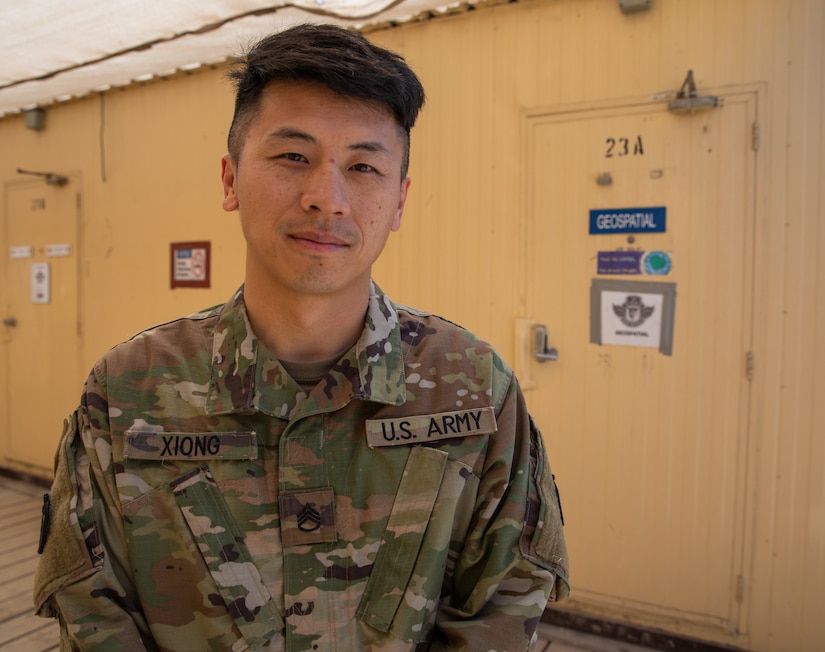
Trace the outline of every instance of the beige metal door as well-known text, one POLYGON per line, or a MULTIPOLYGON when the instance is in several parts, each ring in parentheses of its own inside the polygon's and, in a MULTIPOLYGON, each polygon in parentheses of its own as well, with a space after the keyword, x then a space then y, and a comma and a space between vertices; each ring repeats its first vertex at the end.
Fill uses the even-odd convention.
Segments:
POLYGON ((3 309, 4 358, 8 407, 4 422, 5 456, 12 462, 38 470, 51 471, 55 450, 64 419, 76 404, 80 393, 78 318, 77 229, 78 195, 72 183, 59 186, 36 180, 7 185, 5 195, 5 227, 4 276, 6 303, 3 309))
POLYGON ((521 366, 530 406, 549 442, 563 500, 575 599, 641 623, 652 617, 674 629, 708 629, 733 634, 739 626, 747 539, 746 489, 753 234, 756 94, 745 92, 723 94, 723 107, 687 115, 669 113, 666 101, 528 114, 525 139, 530 252, 528 294, 530 320, 548 327, 548 345, 558 349, 558 360, 543 363, 526 356, 521 366), (590 287, 594 278, 677 284, 672 356, 647 347, 592 344, 590 340, 590 287), (666 207, 665 233, 589 234, 590 209, 666 207), (597 274, 598 253, 620 251, 665 252, 646 274, 597 274))

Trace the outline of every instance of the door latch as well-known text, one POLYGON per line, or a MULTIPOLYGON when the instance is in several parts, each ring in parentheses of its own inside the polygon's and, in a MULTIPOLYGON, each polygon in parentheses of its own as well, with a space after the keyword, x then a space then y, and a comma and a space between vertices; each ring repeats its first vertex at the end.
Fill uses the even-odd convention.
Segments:
POLYGON ((547 348, 547 327, 543 325, 537 325, 533 327, 534 349, 533 353, 535 358, 538 362, 558 361, 558 352, 556 348, 547 348))

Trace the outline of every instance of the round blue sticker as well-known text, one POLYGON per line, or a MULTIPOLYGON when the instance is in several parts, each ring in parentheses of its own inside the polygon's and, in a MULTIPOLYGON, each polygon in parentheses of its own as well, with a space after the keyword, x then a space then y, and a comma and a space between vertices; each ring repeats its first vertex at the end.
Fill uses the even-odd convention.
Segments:
POLYGON ((651 251, 645 255, 643 263, 645 272, 650 275, 667 275, 670 271, 672 267, 672 262, 670 257, 667 253, 660 251, 651 251))

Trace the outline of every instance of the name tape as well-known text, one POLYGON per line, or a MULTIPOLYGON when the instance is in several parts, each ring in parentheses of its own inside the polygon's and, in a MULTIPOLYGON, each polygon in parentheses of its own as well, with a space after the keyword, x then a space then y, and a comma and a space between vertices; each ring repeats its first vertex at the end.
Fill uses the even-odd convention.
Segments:
POLYGON ((446 439, 494 433, 497 429, 494 410, 491 406, 484 408, 392 419, 366 420, 366 427, 368 443, 372 447, 377 447, 429 442, 446 439))
POLYGON ((149 432, 134 431, 125 433, 124 457, 130 459, 160 460, 167 459, 205 460, 210 459, 256 459, 258 455, 257 438, 255 432, 242 432, 220 433, 213 432, 201 433, 149 432))

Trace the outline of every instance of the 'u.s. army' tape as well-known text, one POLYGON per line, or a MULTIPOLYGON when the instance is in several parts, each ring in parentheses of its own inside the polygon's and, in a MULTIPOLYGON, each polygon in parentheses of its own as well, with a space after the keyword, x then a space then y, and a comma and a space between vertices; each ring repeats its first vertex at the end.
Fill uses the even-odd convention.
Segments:
POLYGON ((378 447, 430 442, 433 441, 494 433, 497 429, 494 409, 490 407, 426 415, 420 415, 389 419, 371 420, 366 421, 367 440, 371 447, 378 447))

